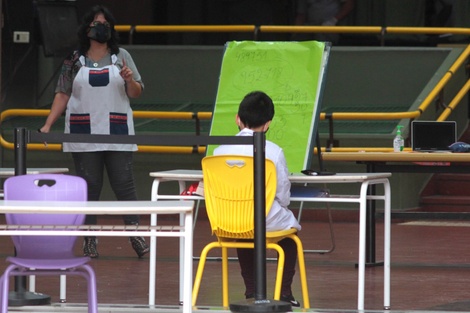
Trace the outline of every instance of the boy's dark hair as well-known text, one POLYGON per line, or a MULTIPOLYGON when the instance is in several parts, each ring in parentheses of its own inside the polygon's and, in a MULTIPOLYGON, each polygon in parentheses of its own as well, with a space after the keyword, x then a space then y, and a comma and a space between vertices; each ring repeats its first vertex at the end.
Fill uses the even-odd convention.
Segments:
POLYGON ((115 28, 116 21, 114 17, 110 11, 104 6, 100 5, 96 5, 83 16, 81 25, 79 26, 77 34, 79 41, 79 51, 81 55, 85 55, 90 47, 90 39, 87 34, 89 30, 91 24, 97 14, 102 13, 107 21, 110 25, 111 31, 111 38, 107 42, 108 46, 110 50, 111 54, 119 54, 118 40, 119 42, 119 36, 115 28))
POLYGON ((272 99, 268 95, 261 91, 255 91, 246 95, 239 105, 238 115, 241 121, 246 127, 251 128, 259 127, 272 120, 274 116, 274 105, 272 99))

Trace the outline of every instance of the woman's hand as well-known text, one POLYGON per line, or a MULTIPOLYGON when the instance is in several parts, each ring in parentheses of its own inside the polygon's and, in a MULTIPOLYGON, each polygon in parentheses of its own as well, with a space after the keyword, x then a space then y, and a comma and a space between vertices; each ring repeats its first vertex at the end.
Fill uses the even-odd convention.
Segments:
POLYGON ((49 133, 50 131, 50 127, 46 125, 45 125, 39 129, 39 132, 44 133, 49 133))
POLYGON ((130 83, 133 79, 133 74, 132 70, 128 67, 127 67, 125 59, 123 57, 122 62, 123 60, 123 66, 121 70, 120 69, 120 74, 123 79, 128 83, 130 83))
POLYGON ((133 79, 133 71, 128 67, 127 67, 125 59, 123 57, 122 62, 123 60, 123 66, 120 72, 121 77, 125 80, 126 84, 126 91, 127 95, 131 98, 135 98, 139 97, 142 92, 142 88, 141 84, 133 79))
POLYGON ((70 97, 66 94, 61 92, 57 92, 55 95, 51 108, 50 112, 47 118, 45 123, 39 130, 40 132, 45 133, 49 133, 50 129, 52 126, 62 114, 65 110, 67 106, 68 101, 70 97))

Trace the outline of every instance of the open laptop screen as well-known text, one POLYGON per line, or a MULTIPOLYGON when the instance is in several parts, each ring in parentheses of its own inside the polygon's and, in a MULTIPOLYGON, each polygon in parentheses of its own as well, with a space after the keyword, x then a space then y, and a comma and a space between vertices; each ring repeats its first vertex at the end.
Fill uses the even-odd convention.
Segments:
POLYGON ((448 146, 457 141, 456 121, 444 121, 440 122, 434 121, 412 121, 411 130, 412 150, 425 152, 443 150, 450 150, 448 146))

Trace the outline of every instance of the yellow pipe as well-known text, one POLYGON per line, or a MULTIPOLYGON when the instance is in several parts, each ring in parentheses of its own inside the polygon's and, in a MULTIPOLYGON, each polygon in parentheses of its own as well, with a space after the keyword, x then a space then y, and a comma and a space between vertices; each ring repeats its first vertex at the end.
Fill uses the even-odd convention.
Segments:
POLYGON ((458 69, 467 59, 470 52, 470 45, 467 45, 466 49, 465 49, 453 64, 427 96, 419 107, 420 112, 424 112, 431 103, 437 96, 439 92, 443 89, 444 85, 450 80, 453 75, 458 69))
POLYGON ((447 33, 454 34, 470 35, 470 28, 456 28, 446 27, 448 28, 442 27, 443 28, 435 27, 385 27, 387 33, 404 34, 445 34, 447 33))
POLYGON ((132 115, 136 118, 151 118, 172 119, 193 119, 194 115, 194 113, 190 112, 162 112, 142 111, 135 111, 132 115))
POLYGON ((438 121, 445 121, 453 110, 460 102, 470 89, 470 80, 467 80, 467 81, 457 94, 442 113, 437 120, 438 121))
POLYGON ((252 25, 186 25, 139 25, 135 26, 135 32, 254 32, 256 26, 252 25))
MULTIPOLYGON (((396 119, 415 118, 420 115, 420 111, 412 111, 408 112, 384 112, 378 113, 372 112, 374 113, 368 112, 335 112, 331 113, 334 120, 387 120, 396 119)), ((326 119, 326 113, 321 113, 320 115, 321 119, 326 119)))
MULTIPOLYGON (((260 25, 258 29, 262 32, 280 33, 291 32, 296 32, 300 33, 311 32, 336 33, 349 33, 404 34, 444 34, 448 33, 456 35, 470 35, 470 28, 438 27, 397 27, 393 26, 389 27, 373 26, 309 26, 287 25, 260 25)), ((257 29, 255 25, 116 25, 115 29, 120 32, 130 32, 133 26, 136 32, 253 32, 257 29)))
POLYGON ((119 32, 130 32, 130 31, 132 27, 131 25, 115 25, 115 30, 119 32))
MULTIPOLYGON (((334 147, 332 148, 321 148, 322 152, 394 152, 393 147, 334 147)), ((403 151, 407 151, 410 152, 412 148, 406 147, 405 147, 403 151)), ((315 153, 317 153, 317 149, 315 149, 315 153)))
MULTIPOLYGON (((154 111, 134 111, 132 115, 136 118, 149 118, 172 119, 194 119, 195 116, 200 119, 210 119, 213 113, 209 112, 176 112, 154 111)), ((15 116, 27 116, 32 117, 43 116, 47 117, 50 111, 49 109, 9 109, 0 113, 0 122, 3 122, 6 118, 15 116)))
MULTIPOLYGON (((200 119, 210 119, 213 114, 210 112, 199 112, 195 113, 191 112, 164 112, 134 111, 134 117, 139 118, 150 118, 173 119, 193 119, 195 115, 200 119)), ((189 154, 194 153, 193 147, 179 146, 148 146, 138 145, 139 152, 150 153, 166 153, 189 154)), ((9 109, 0 113, 0 124, 8 117, 21 116, 35 117, 42 116, 47 117, 50 111, 49 109, 9 109)), ((28 150, 41 151, 62 151, 62 144, 49 144, 45 145, 42 143, 31 143, 27 145, 28 150)), ((5 148, 13 150, 14 148, 14 143, 9 142, 4 139, 3 136, 0 136, 0 145, 5 148)), ((195 150, 199 153, 204 153, 206 148, 204 147, 199 147, 195 150)))
POLYGON ((261 32, 265 32, 284 33, 286 32, 291 33, 304 33, 311 32, 334 33, 375 33, 380 34, 382 31, 382 27, 368 26, 353 26, 349 27, 341 26, 287 26, 281 25, 277 26, 269 25, 261 25, 259 28, 261 32))
POLYGON ((46 109, 10 109, 8 110, 2 111, 0 114, 0 123, 4 121, 7 118, 13 116, 46 116, 49 114, 50 110, 46 109))

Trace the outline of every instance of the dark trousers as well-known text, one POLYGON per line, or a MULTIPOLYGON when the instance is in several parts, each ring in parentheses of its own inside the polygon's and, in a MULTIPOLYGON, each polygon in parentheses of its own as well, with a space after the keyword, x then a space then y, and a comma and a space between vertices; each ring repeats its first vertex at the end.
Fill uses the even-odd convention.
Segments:
MULTIPOLYGON (((281 291, 281 295, 292 295, 291 287, 294 275, 295 275, 295 268, 297 260, 297 245, 291 238, 286 238, 278 242, 278 243, 284 251, 285 255, 285 261, 281 291)), ((243 278, 246 287, 245 296, 251 296, 255 294, 254 271, 254 249, 240 249, 237 249, 237 253, 241 270, 241 274, 243 278)))
MULTIPOLYGON (((106 168, 107 175, 112 189, 117 199, 121 201, 126 201, 137 200, 137 196, 136 191, 133 173, 133 152, 121 151, 99 151, 95 152, 76 152, 72 153, 73 158, 77 175, 85 179, 88 186, 88 201, 97 201, 99 200, 103 184, 104 169, 106 168)), ((139 215, 124 215, 123 220, 126 225, 135 224, 139 222, 139 215)), ((87 215, 85 222, 88 225, 93 225, 97 223, 97 215, 87 215)))

